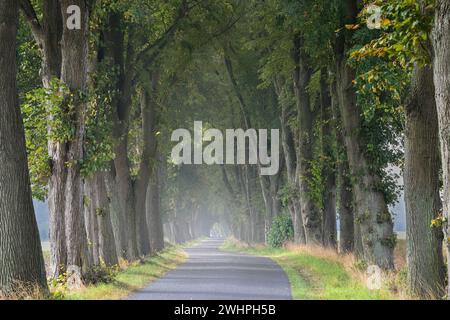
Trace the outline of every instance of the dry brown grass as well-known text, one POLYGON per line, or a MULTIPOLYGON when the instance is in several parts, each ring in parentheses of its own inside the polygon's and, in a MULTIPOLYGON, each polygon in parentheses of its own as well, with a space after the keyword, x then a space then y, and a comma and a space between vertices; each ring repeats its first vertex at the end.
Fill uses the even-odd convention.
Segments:
POLYGON ((397 270, 399 270, 403 269, 406 265, 406 240, 402 239, 398 239, 397 242, 394 252, 395 264, 397 270))
POLYGON ((340 254, 334 250, 330 248, 326 248, 319 246, 313 246, 299 245, 291 243, 285 245, 286 249, 293 252, 303 253, 307 254, 330 261, 340 264, 350 273, 352 277, 360 281, 366 281, 367 279, 365 273, 357 268, 358 262, 357 258, 352 254, 340 254))
MULTIPOLYGON (((307 254, 330 261, 337 263, 343 266, 352 278, 362 283, 367 283, 368 275, 364 267, 354 254, 340 254, 335 250, 331 248, 326 248, 319 246, 310 246, 289 243, 284 246, 289 251, 307 254)), ((407 293, 402 273, 406 264, 406 243, 404 240, 400 240, 394 252, 395 256, 395 262, 396 270, 394 271, 383 273, 383 285, 390 291, 394 293, 397 298, 402 300, 415 298, 407 293)))
POLYGON ((0 291, 0 300, 42 300, 47 299, 49 295, 47 291, 44 290, 40 287, 36 285, 32 285, 24 283, 16 280, 12 288, 6 292, 0 291))

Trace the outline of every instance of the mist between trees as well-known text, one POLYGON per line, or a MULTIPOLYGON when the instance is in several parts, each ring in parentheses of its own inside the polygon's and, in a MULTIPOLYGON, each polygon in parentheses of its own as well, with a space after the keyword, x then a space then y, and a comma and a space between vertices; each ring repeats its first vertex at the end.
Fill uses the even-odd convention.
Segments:
POLYGON ((346 0, 259 1, 217 0, 122 1, 118 0, 0 0, 0 250, 0 288, 3 294, 13 293, 18 282, 47 291, 47 280, 69 272, 71 286, 81 286, 94 266, 110 266, 161 251, 166 239, 179 243, 208 234, 214 224, 214 234, 230 235, 249 243, 265 243, 275 218, 284 214, 291 218, 294 243, 329 247, 342 253, 353 253, 367 265, 376 265, 387 271, 393 270, 396 241, 389 205, 396 203, 399 192, 396 175, 387 169, 396 166, 403 170, 407 228, 407 282, 410 292, 423 298, 445 297, 447 277, 444 256, 448 256, 450 113, 450 3, 446 0, 400 0, 374 1, 382 13, 372 29, 367 28, 367 18, 373 24, 373 10, 367 10, 366 1, 346 0), (261 164, 207 165, 175 165, 171 160, 171 132, 201 120, 204 128, 280 129, 280 168, 275 175, 260 175, 261 164), (51 251, 49 265, 45 268, 31 198, 48 201, 51 251))

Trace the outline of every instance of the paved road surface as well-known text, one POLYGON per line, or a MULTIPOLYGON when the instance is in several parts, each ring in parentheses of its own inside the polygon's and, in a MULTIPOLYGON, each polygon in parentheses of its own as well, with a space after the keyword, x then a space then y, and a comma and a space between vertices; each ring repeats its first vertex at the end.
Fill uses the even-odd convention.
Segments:
POLYGON ((137 300, 259 300, 272 299, 276 300, 291 299, 291 291, 287 276, 275 262, 268 258, 219 251, 222 240, 207 239, 197 245, 185 250, 189 255, 188 260, 176 269, 171 271, 145 288, 131 295, 128 299, 137 300))

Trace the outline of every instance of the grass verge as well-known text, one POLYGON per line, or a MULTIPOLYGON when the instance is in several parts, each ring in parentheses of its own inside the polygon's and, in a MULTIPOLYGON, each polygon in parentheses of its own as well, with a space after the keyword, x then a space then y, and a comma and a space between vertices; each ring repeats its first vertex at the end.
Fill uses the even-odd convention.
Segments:
POLYGON ((153 281, 161 277, 169 271, 175 268, 186 260, 187 255, 182 248, 193 244, 192 242, 181 246, 171 246, 154 256, 149 257, 140 262, 131 263, 125 270, 119 272, 112 282, 108 283, 102 283, 94 285, 89 285, 79 290, 67 292, 63 299, 72 300, 116 300, 126 298, 133 292, 146 286, 153 281))
POLYGON ((297 300, 384 300, 399 299, 389 289, 369 290, 365 284, 363 274, 357 270, 349 271, 348 265, 344 262, 345 257, 341 257, 336 254, 324 249, 317 248, 291 247, 276 249, 263 246, 249 246, 232 239, 226 241, 221 250, 245 253, 269 257, 278 263, 286 273, 289 279, 291 286, 293 298, 297 300))

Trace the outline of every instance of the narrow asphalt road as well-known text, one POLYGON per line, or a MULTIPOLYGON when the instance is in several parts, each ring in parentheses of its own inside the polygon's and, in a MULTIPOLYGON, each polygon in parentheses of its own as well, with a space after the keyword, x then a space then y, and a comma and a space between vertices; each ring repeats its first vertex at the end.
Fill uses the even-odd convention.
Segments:
POLYGON ((288 279, 283 270, 272 260, 268 258, 219 251, 224 240, 207 239, 197 245, 185 250, 189 256, 187 261, 174 270, 170 271, 163 277, 155 281, 148 286, 132 294, 128 299, 135 300, 266 300, 270 299, 277 300, 291 299, 291 291, 288 279))

